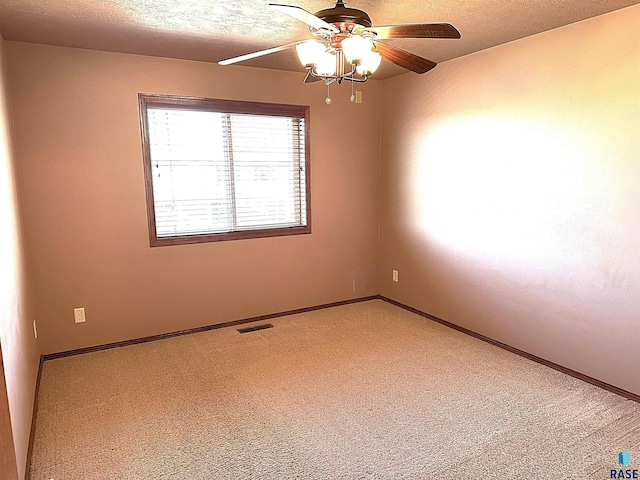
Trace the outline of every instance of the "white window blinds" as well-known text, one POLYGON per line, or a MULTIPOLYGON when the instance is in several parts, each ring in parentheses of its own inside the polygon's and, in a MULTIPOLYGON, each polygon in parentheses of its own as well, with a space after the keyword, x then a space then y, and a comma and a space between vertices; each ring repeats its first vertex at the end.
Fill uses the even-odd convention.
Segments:
POLYGON ((306 157, 305 118, 297 116, 233 113, 195 109, 147 105, 146 116, 150 170, 156 235, 157 239, 197 235, 307 226, 306 157))

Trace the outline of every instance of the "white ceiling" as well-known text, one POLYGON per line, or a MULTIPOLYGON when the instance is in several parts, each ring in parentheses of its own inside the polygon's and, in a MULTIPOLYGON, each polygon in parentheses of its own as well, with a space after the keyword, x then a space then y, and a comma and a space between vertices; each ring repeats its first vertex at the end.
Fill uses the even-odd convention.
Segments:
MULTIPOLYGON (((230 57, 303 39, 309 38, 308 27, 268 6, 268 0, 0 0, 0 32, 5 40, 10 40, 214 62, 230 57)), ((366 11, 376 25, 447 22, 452 24, 463 34, 460 40, 425 39, 409 40, 388 40, 389 44, 402 48, 434 61, 440 62, 639 3, 631 0, 405 0, 401 1, 351 0, 346 5, 366 11)), ((242 63, 244 65, 303 72, 292 49, 242 63)), ((270 0, 276 3, 284 3, 299 6, 311 12, 333 7, 332 0, 270 0)), ((389 78, 407 71, 385 62, 374 78, 389 78)))

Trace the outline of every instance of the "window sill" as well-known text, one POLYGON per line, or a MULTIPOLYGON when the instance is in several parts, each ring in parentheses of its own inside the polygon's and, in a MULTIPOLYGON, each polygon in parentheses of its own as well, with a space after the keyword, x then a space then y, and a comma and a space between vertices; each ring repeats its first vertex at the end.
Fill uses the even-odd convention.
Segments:
POLYGON ((258 230, 230 232, 210 234, 201 234, 158 238, 150 237, 150 247, 157 247, 190 244, 240 240, 271 237, 311 234, 311 226, 305 226, 303 227, 298 227, 278 228, 258 230))

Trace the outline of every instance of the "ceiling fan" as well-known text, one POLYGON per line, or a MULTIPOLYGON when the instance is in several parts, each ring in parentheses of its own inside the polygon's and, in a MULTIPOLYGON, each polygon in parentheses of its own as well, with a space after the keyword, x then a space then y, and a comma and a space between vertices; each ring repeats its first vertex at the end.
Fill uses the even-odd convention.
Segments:
MULTIPOLYGON (((435 62, 379 41, 388 39, 407 38, 429 38, 458 39, 462 36, 455 27, 447 23, 415 24, 372 26, 372 21, 367 13, 358 9, 346 7, 343 0, 337 0, 335 6, 312 14, 300 7, 280 4, 268 4, 276 9, 308 25, 311 35, 315 38, 295 42, 235 57, 217 62, 221 65, 228 65, 289 49, 295 47, 300 61, 308 71, 305 82, 323 80, 328 85, 335 82, 339 84, 344 80, 355 82, 364 82, 374 73, 382 59, 419 74, 425 73, 436 66, 435 62)), ((330 103, 329 95, 326 102, 330 103)))

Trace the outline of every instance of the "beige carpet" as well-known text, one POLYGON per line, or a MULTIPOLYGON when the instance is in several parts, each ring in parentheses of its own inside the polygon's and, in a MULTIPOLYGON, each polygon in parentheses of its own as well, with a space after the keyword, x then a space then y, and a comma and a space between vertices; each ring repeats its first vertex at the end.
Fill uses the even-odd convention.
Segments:
POLYGON ((45 362, 43 367, 31 475, 31 479, 429 479, 605 479, 617 465, 617 453, 626 448, 631 454, 631 468, 640 468, 640 405, 378 300, 270 320, 274 328, 240 335, 234 327, 45 362))

